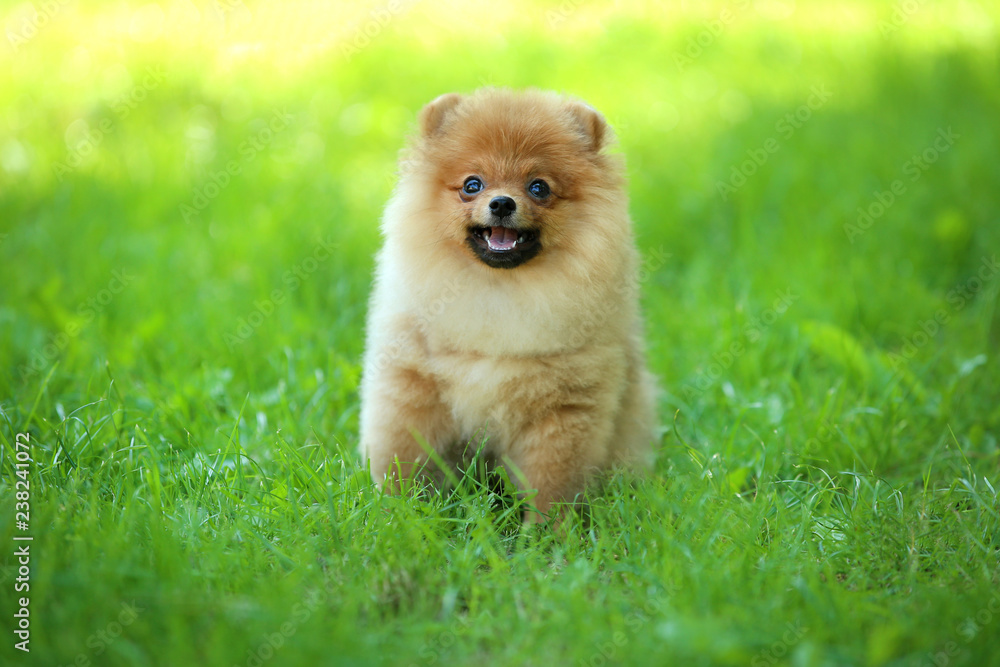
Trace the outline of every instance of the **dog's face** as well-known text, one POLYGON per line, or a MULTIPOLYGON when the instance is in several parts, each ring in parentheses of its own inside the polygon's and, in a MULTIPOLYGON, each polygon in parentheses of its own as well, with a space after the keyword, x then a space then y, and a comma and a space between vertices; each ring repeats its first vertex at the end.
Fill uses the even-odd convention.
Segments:
POLYGON ((423 169, 429 170, 437 237, 449 244, 462 246, 469 259, 495 269, 514 269, 541 255, 563 251, 571 247, 575 226, 582 224, 580 212, 595 189, 617 186, 601 151, 608 133, 604 119, 586 104, 545 93, 515 93, 487 89, 467 98, 453 93, 436 99, 420 113, 422 137, 416 153, 423 169))
MULTIPOLYGON (((541 230, 546 221, 544 210, 554 206, 557 199, 544 175, 526 169, 519 180, 516 173, 513 178, 503 178, 501 174, 492 174, 491 183, 478 174, 473 174, 464 179, 458 190, 466 215, 466 243, 476 257, 489 266, 495 268, 513 268, 531 259, 542 249, 541 230)), ((550 227, 555 223, 548 221, 550 227)))

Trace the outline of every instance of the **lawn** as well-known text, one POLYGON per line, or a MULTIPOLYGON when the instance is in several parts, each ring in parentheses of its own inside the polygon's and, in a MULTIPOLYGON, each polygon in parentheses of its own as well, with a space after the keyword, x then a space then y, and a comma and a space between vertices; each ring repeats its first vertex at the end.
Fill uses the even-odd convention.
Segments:
POLYGON ((867 2, 591 3, 370 3, 243 2, 36 2, 0 7, 0 427, 0 665, 609 665, 1000 665, 1000 49, 997 3, 867 2), (534 86, 575 94, 606 113, 627 161, 650 363, 662 386, 655 472, 644 477, 618 471, 589 492, 589 512, 564 532, 520 528, 512 498, 494 496, 473 469, 456 490, 404 500, 379 494, 357 454, 360 359, 379 217, 393 186, 396 157, 420 107, 439 93, 485 85, 534 86))

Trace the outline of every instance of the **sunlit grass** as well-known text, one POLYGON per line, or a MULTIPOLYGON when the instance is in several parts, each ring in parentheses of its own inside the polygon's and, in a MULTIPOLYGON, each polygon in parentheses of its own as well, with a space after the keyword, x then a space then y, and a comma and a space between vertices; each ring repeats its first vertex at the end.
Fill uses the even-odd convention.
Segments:
MULTIPOLYGON (((14 47, 30 5, 0 8, 6 39, 0 58, 0 542, 14 535, 13 455, 16 433, 32 434, 32 655, 0 643, 3 664, 523 664, 925 665, 988 665, 997 652, 1000 424, 1000 317, 998 132, 997 8, 989 4, 916 2, 518 3, 284 3, 60 3, 30 38, 14 47), (628 164, 632 216, 649 271, 642 284, 650 362, 663 387, 656 472, 645 479, 618 473, 591 492, 589 510, 568 533, 519 530, 515 501, 472 469, 457 491, 408 501, 379 495, 355 452, 364 316, 381 209, 393 186, 396 158, 420 106, 440 93, 485 85, 536 86, 577 94, 608 115, 628 164), (858 235, 850 229, 898 180, 906 187, 858 235), (950 128, 958 138, 915 173, 912 160, 950 128), (133 600, 143 610, 109 641, 100 639, 133 600)), ((8 548, 0 562, 0 607, 8 619, 17 564, 8 548)))

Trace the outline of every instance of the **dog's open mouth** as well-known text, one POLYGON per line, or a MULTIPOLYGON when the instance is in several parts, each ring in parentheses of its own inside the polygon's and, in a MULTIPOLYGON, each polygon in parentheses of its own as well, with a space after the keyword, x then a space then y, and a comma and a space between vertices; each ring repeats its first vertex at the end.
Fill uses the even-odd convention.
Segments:
POLYGON ((529 230, 519 230, 501 226, 484 227, 473 227, 470 231, 485 242, 486 246, 493 252, 508 252, 518 248, 523 249, 525 245, 534 242, 536 238, 536 233, 529 230))
POLYGON ((502 226, 475 226, 469 228, 467 243, 480 260, 493 268, 514 268, 534 257, 541 248, 538 232, 534 230, 518 229, 502 226))

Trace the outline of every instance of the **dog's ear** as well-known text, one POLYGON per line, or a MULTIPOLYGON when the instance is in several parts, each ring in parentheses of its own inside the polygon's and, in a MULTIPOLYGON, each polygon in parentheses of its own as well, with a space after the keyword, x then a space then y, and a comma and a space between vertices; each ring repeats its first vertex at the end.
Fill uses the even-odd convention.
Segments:
POLYGON ((588 143, 588 147, 595 152, 599 152, 610 140, 611 132, 603 116, 593 108, 579 100, 571 100, 566 107, 579 127, 588 143))
POLYGON ((438 97, 424 107, 421 111, 418 118, 421 132, 424 137, 430 137, 439 131, 447 114, 457 106, 462 99, 462 95, 455 93, 448 93, 438 97))

